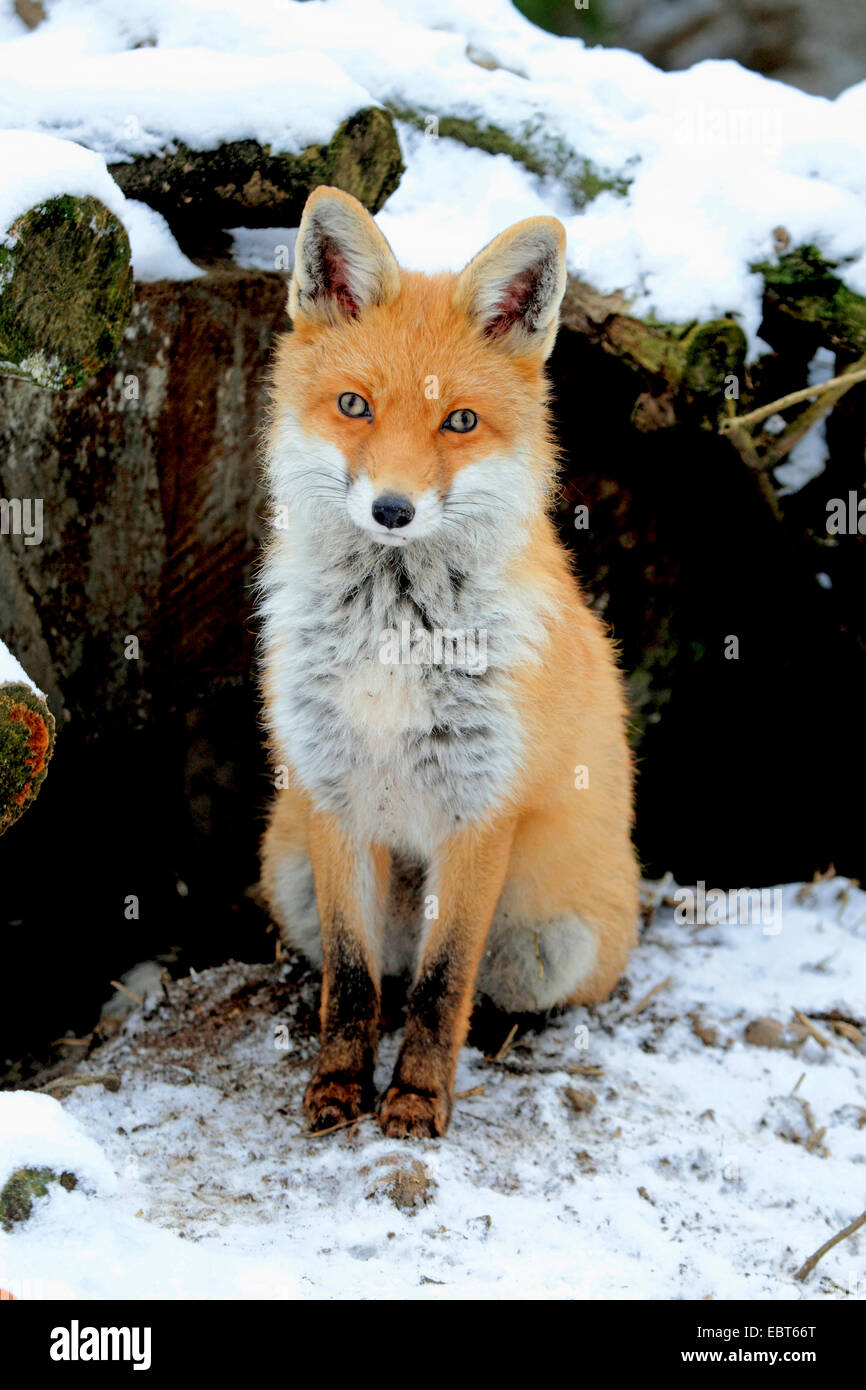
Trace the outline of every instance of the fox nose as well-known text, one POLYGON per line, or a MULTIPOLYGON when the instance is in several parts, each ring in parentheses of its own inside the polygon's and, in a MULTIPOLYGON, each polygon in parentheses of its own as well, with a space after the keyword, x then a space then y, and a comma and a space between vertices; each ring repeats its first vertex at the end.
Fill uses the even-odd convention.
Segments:
POLYGON ((408 498, 392 494, 384 494, 376 499, 372 505, 372 514, 375 521, 389 529, 394 529, 404 527, 412 521, 415 513, 415 508, 408 498))

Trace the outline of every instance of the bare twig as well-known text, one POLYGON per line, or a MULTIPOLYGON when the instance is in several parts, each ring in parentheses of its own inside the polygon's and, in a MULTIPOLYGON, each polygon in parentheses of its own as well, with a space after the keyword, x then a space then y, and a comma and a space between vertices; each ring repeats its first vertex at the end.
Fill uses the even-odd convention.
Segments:
POLYGON ((817 1028, 805 1014, 795 1008, 793 1011, 796 1019, 820 1045, 824 1050, 832 1045, 831 1040, 817 1028))
POLYGON ((513 1044, 519 1026, 515 1023, 511 1028, 496 1054, 486 1060, 493 1063, 502 1061, 513 1044))
POLYGON ((103 1084, 108 1091, 117 1091, 121 1083, 121 1077, 116 1073, 63 1077, 59 1077, 46 1082, 35 1089, 39 1092, 49 1092, 55 1090, 69 1091, 79 1086, 96 1085, 103 1084))
POLYGON ((118 981, 112 980, 109 983, 116 989, 127 996, 137 1004, 140 1005, 143 1003, 143 997, 135 993, 118 981))
POLYGON ((300 1137, 305 1138, 319 1138, 345 1128, 353 1126, 366 1119, 375 1118, 375 1112, 364 1112, 356 1117, 339 1122, 335 1125, 324 1128, 320 1130, 310 1131, 302 1131, 300 1137))
POLYGON ((719 422, 719 433, 728 433, 735 429, 743 429, 748 428, 781 411, 813 397, 833 393, 835 398, 847 391, 851 386, 866 379, 866 367, 856 363, 843 373, 825 382, 803 388, 785 395, 742 416, 728 417, 719 422))
POLYGON ((860 1215, 851 1224, 833 1236, 812 1255, 808 1258, 794 1276, 798 1281, 803 1282, 814 1269, 822 1257, 836 1245, 853 1234, 866 1224, 866 1210, 860 1215))
POLYGON ((719 432, 730 437, 749 468, 755 475, 761 492, 778 519, 782 515, 769 472, 778 466, 803 436, 825 417, 850 387, 866 380, 866 355, 849 366, 838 376, 827 381, 795 391, 739 417, 735 416, 733 401, 728 401, 728 415, 718 423, 719 432), (790 422, 780 435, 773 436, 765 431, 757 443, 749 431, 751 426, 777 413, 811 397, 817 398, 790 422))
POLYGON ((668 977, 654 986, 638 1003, 635 1007, 625 1012, 621 1017, 635 1016, 641 1013, 658 993, 669 986, 673 983, 673 977, 668 977))
POLYGON ((538 977, 540 980, 544 978, 544 969, 539 947, 538 932, 536 931, 533 935, 534 946, 538 969, 538 977))

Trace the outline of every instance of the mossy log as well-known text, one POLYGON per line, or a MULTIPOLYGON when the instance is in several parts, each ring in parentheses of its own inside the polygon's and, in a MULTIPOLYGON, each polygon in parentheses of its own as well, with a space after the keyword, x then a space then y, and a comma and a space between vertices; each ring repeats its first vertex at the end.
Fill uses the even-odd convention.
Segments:
POLYGON ((44 780, 54 746, 55 722, 44 699, 25 683, 0 683, 0 835, 9 828, 34 801, 44 780))
POLYGON ((196 151, 181 143, 172 152, 111 165, 109 170, 126 195, 149 204, 166 218, 183 249, 193 256, 222 248, 221 229, 233 227, 296 227, 309 193, 320 184, 334 185, 355 196, 374 214, 397 187, 404 168, 393 120, 385 110, 371 107, 360 110, 341 125, 327 145, 312 146, 298 154, 277 153, 253 140, 234 141, 209 151, 196 151))
MULTIPOLYGON (((562 324, 624 361, 670 397, 677 398, 686 412, 695 415, 701 423, 713 424, 723 405, 726 378, 742 374, 747 346, 744 330, 731 318, 674 325, 630 316, 628 302, 622 295, 602 295, 575 277, 570 277, 562 308, 562 324)), ((672 424, 677 415, 672 411, 669 415, 659 414, 658 418, 672 424)))
POLYGON ((53 390, 79 387, 113 359, 132 309, 133 283, 128 236, 120 220, 95 198, 62 195, 35 206, 16 219, 0 238, 0 373, 25 378, 53 390))
POLYGON ((820 345, 854 358, 866 354, 866 300, 845 286, 837 273, 838 267, 822 257, 815 246, 805 246, 781 255, 776 263, 762 262, 751 267, 763 275, 765 283, 763 337, 779 350, 788 352, 802 341, 810 349, 820 345))

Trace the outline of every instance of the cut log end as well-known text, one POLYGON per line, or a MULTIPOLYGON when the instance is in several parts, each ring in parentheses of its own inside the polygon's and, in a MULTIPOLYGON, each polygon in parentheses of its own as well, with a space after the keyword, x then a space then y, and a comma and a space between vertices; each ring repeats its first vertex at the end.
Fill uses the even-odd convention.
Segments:
POLYGON ((6 374, 27 378, 44 387, 57 390, 81 386, 113 358, 129 318, 132 306, 133 286, 128 236, 120 220, 95 198, 61 195, 34 207, 17 219, 0 240, 0 369, 6 374))
POLYGON ((24 683, 7 683, 0 686, 0 834, 7 830, 27 809, 35 799, 45 778, 48 763, 53 753, 55 733, 55 722, 44 699, 24 683))
POLYGON ((377 213, 397 187, 404 170, 398 138, 391 116, 380 108, 365 108, 342 124, 326 149, 321 181, 353 194, 371 213, 377 213))

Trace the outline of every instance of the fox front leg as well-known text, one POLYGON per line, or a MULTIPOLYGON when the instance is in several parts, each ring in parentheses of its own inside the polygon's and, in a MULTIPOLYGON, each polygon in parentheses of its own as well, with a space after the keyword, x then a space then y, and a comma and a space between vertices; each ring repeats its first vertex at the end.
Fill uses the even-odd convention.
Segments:
POLYGON ((430 1137, 444 1134, 451 1118, 456 1060, 467 1033, 476 976, 490 923, 505 879, 515 827, 510 820, 490 827, 468 829, 452 837, 445 845, 432 883, 438 897, 438 914, 424 947, 416 982, 410 1001, 405 1032, 390 1086, 382 1100, 379 1119, 384 1133, 390 1137, 430 1137))
POLYGON ((380 1007, 379 930, 388 871, 387 854, 354 847, 331 816, 314 816, 310 828, 310 847, 323 945, 320 1051, 314 1075, 307 1087, 304 1102, 305 1115, 312 1131, 326 1129, 373 1109, 373 1073, 379 1029, 380 1007))

